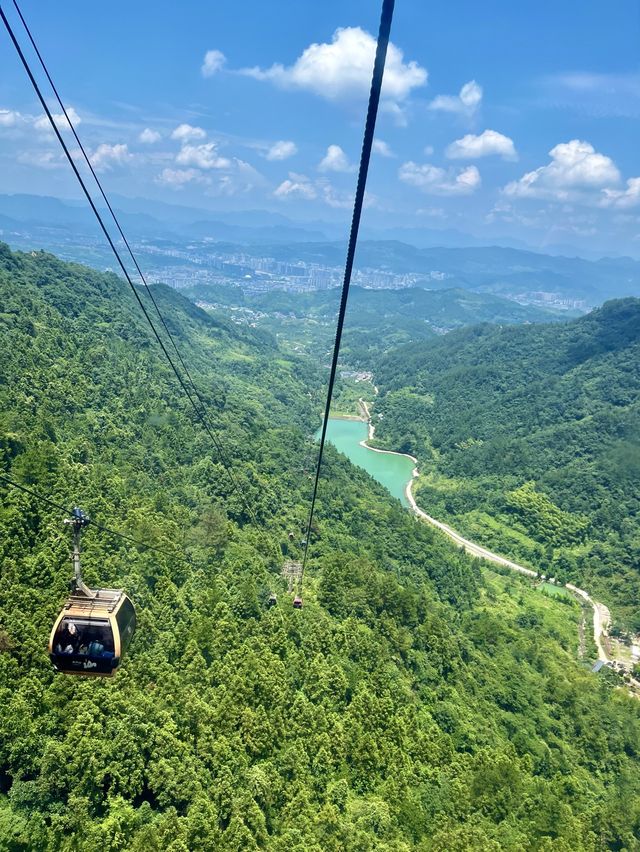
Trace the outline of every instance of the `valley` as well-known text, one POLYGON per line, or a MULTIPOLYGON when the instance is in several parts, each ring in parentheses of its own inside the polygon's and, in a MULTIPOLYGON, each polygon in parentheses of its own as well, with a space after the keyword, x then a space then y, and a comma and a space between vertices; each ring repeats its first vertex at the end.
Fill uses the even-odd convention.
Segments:
MULTIPOLYGON (((159 554, 90 527, 83 548, 87 582, 124 586, 139 611, 139 628, 117 678, 101 683, 55 675, 46 656, 46 636, 69 586, 68 542, 61 513, 3 482, 0 524, 0 844, 13 850, 42 849, 90 848, 175 849, 304 848, 456 848, 472 831, 476 845, 522 848, 531 843, 591 852, 604 831, 612 846, 632 846, 640 821, 638 707, 615 672, 592 673, 578 658, 579 604, 501 575, 499 566, 485 569, 428 524, 418 523, 382 486, 327 446, 301 610, 293 610, 277 559, 299 559, 315 452, 308 425, 319 421, 327 373, 318 359, 287 352, 267 330, 234 323, 219 313, 206 313, 171 288, 155 287, 155 298, 189 363, 252 514, 248 513, 215 449, 197 422, 122 280, 39 252, 15 253, 0 245, 0 457, 4 476, 63 505, 79 505, 101 524, 163 549, 159 554), (278 606, 266 605, 275 590, 278 606)), ((347 408, 364 385, 345 375, 341 391, 347 408)), ((383 372, 373 418, 389 402, 388 375, 383 372)), ((584 654, 592 660, 597 653, 585 631, 584 654)), ((384 439, 385 415, 376 427, 376 441, 384 439)))
POLYGON ((554 578, 547 579, 541 572, 514 562, 463 536, 450 526, 434 518, 418 505, 413 494, 413 487, 419 474, 414 457, 368 446, 368 439, 373 439, 374 432, 367 403, 361 399, 363 411, 362 421, 357 419, 331 418, 326 438, 354 464, 364 469, 406 507, 418 517, 442 532, 459 547, 474 558, 503 567, 534 580, 537 587, 548 587, 551 594, 562 587, 586 604, 589 611, 594 645, 597 652, 597 660, 625 674, 625 679, 630 688, 631 693, 640 698, 640 680, 631 675, 640 658, 631 651, 639 643, 639 637, 631 637, 627 643, 621 642, 610 635, 611 617, 609 610, 605 605, 593 599, 589 593, 569 582, 562 585, 554 578))

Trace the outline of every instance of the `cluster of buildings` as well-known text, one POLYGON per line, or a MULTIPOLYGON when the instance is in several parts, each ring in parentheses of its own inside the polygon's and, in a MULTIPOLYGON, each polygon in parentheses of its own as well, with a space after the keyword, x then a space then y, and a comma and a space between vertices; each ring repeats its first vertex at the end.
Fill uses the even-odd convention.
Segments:
MULTIPOLYGON (((160 261, 149 273, 150 280, 163 282, 178 289, 198 285, 233 281, 249 292, 257 293, 275 289, 301 292, 337 288, 343 283, 343 267, 298 260, 282 261, 269 256, 257 256, 243 252, 221 252, 204 244, 192 244, 179 249, 172 246, 153 245, 145 243, 140 249, 160 261)), ((399 274, 377 269, 355 269, 352 278, 352 283, 358 286, 379 289, 398 289, 418 285, 426 279, 438 277, 437 272, 426 275, 415 273, 399 274)))
POLYGON ((574 299, 566 298, 557 293, 545 291, 531 291, 511 296, 514 300, 524 304, 536 305, 544 307, 551 307, 568 310, 587 310, 588 307, 586 301, 582 299, 574 299))

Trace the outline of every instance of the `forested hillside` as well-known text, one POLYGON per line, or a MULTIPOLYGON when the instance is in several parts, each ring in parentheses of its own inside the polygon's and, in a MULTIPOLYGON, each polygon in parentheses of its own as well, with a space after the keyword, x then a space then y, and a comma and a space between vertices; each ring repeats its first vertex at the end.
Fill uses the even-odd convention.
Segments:
POLYGON ((423 505, 435 516, 451 519, 470 534, 564 580, 576 580, 613 606, 623 625, 640 630, 640 300, 615 300, 586 316, 562 326, 479 327, 456 332, 431 344, 403 348, 387 356, 375 377, 382 391, 375 411, 382 416, 375 435, 387 445, 419 455, 424 474, 417 489, 423 505))
MULTIPOLYGON (((568 313, 518 303, 501 297, 458 289, 425 290, 418 287, 395 289, 367 289, 353 285, 350 290, 349 307, 341 350, 341 363, 350 368, 372 369, 381 355, 403 344, 425 340, 463 326, 482 322, 505 323, 518 323, 566 321, 568 313)), ((336 288, 306 292, 293 292, 273 290, 262 293, 247 293, 241 287, 225 285, 197 285, 183 290, 184 294, 196 302, 225 312, 236 320, 271 331, 283 345, 294 351, 323 359, 334 342, 336 317, 341 291, 336 288)))
POLYGON ((62 850, 348 852, 424 850, 629 850, 638 848, 640 833, 640 723, 638 703, 616 687, 613 674, 597 676, 576 660, 579 605, 547 598, 526 584, 486 572, 400 508, 366 474, 345 466, 328 447, 302 612, 293 610, 277 572, 288 531, 301 532, 311 489, 303 470, 313 448, 305 437, 316 426, 323 376, 304 362, 282 354, 270 336, 213 319, 177 294, 157 287, 157 299, 192 369, 259 526, 252 523, 121 280, 43 255, 12 253, 0 243, 0 472, 64 505, 79 505, 97 520, 163 549, 168 555, 143 550, 89 526, 84 543, 85 574, 89 584, 123 585, 137 605, 139 626, 128 656, 113 681, 81 680, 54 674, 45 653, 49 629, 65 597, 70 573, 68 533, 59 514, 23 492, 0 487, 0 850, 62 850), (266 597, 275 588, 279 606, 267 610, 266 597))

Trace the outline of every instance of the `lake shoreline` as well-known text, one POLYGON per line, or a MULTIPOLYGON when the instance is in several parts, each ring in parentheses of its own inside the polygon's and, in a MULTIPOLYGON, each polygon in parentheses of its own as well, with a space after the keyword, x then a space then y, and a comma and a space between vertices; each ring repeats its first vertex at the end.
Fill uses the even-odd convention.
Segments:
POLYGON ((401 453, 371 447, 367 444, 369 429, 368 423, 364 418, 352 416, 348 417, 336 417, 332 415, 328 427, 327 438, 339 451, 344 453, 353 463, 367 471, 370 475, 384 486, 406 508, 410 508, 405 493, 407 482, 412 479, 415 461, 401 453))
POLYGON ((364 417, 355 419, 362 419, 367 423, 369 432, 367 438, 360 442, 360 445, 374 452, 405 457, 411 460, 415 466, 412 474, 412 478, 408 481, 406 489, 419 474, 417 466, 418 462, 417 458, 409 454, 370 446, 367 442, 373 440, 375 431, 375 427, 372 422, 370 411, 367 403, 363 398, 359 398, 359 402, 363 409, 366 415, 366 421, 364 417))
MULTIPOLYGON (((473 557, 507 568, 534 581, 542 578, 539 572, 519 564, 492 551, 488 548, 467 539, 447 524, 432 517, 419 507, 413 493, 414 484, 419 475, 416 458, 406 453, 371 447, 368 442, 373 439, 375 430, 367 403, 361 398, 359 402, 364 413, 368 415, 367 419, 355 415, 331 418, 338 420, 360 421, 368 427, 368 435, 357 444, 368 451, 409 459, 413 463, 412 475, 404 486, 402 503, 417 518, 431 525, 448 537, 454 544, 473 557)), ((598 660, 609 665, 614 665, 618 662, 610 650, 605 648, 603 640, 607 637, 610 623, 610 614, 607 608, 583 590, 570 583, 557 585, 564 588, 584 605, 591 607, 593 612, 593 640, 596 647, 598 660)), ((640 681, 632 680, 633 686, 639 690, 638 697, 640 697, 640 681)), ((393 495, 397 497, 383 481, 374 475, 393 495)), ((347 451, 345 453, 354 464, 358 464, 347 451)))

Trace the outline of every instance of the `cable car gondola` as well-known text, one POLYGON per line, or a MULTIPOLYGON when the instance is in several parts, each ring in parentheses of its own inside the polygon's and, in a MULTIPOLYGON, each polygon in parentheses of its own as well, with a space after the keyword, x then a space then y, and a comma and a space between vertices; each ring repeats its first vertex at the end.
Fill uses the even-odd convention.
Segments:
POLYGON ((105 589, 91 590, 83 583, 80 566, 80 532, 90 521, 77 507, 71 519, 64 521, 72 526, 74 541, 73 557, 74 569, 73 591, 64 606, 53 627, 49 642, 49 656, 56 670, 68 674, 105 677, 114 675, 135 631, 136 619, 134 606, 124 591, 117 589, 105 589))

